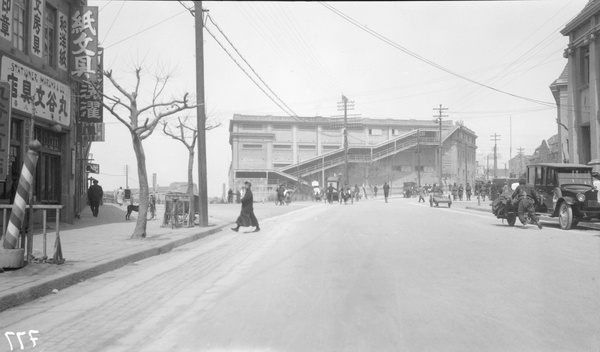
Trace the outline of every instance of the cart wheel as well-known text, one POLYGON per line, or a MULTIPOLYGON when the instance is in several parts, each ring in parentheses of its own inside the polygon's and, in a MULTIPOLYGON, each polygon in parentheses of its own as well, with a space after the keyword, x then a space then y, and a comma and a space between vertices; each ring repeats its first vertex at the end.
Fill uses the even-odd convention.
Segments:
POLYGON ((513 213, 509 213, 508 215, 507 213, 506 219, 508 223, 509 226, 514 226, 516 221, 517 215, 513 213))

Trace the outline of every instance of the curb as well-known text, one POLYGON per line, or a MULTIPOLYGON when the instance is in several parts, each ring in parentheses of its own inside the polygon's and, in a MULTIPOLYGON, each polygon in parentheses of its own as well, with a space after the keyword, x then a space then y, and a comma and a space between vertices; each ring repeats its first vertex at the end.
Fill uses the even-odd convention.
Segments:
MULTIPOLYGON (((577 226, 580 226, 585 228, 596 229, 600 230, 600 223, 596 222, 594 222, 580 221, 577 226)), ((493 214, 490 209, 484 209, 476 207, 473 207, 467 206, 466 209, 471 210, 473 210, 487 213, 491 214, 493 217, 493 214)), ((545 221, 552 221, 557 219, 544 215, 540 215, 540 218, 545 221)))
POLYGON ((74 272, 50 279, 42 280, 27 288, 0 297, 0 312, 50 294, 56 289, 60 290, 74 285, 80 282, 120 268, 128 264, 169 252, 173 249, 187 244, 221 231, 225 227, 231 224, 226 223, 207 230, 165 243, 157 247, 145 249, 145 250, 108 261, 80 271, 74 272))

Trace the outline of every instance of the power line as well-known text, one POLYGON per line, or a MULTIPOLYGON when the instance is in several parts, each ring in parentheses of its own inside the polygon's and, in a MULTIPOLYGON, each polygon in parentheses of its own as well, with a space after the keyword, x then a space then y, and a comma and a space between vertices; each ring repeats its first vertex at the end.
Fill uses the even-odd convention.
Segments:
POLYGON ((102 41, 103 42, 105 41, 112 28, 114 25, 126 2, 124 1, 118 11, 118 12, 114 18, 102 41))
POLYGON ((249 68, 264 85, 281 103, 283 105, 293 114, 292 117, 297 117, 298 115, 278 96, 267 84, 258 74, 229 39, 216 23, 214 22, 213 18, 209 15, 207 15, 207 18, 223 36, 225 39, 249 68))
POLYGON ((331 11, 335 14, 362 30, 389 45, 429 65, 439 69, 452 75, 475 84, 503 94, 538 104, 542 105, 555 107, 556 104, 526 97, 504 91, 490 86, 456 73, 449 69, 436 63, 417 54, 398 44, 375 31, 359 23, 351 17, 341 11, 326 3, 320 2, 318 3, 331 11))

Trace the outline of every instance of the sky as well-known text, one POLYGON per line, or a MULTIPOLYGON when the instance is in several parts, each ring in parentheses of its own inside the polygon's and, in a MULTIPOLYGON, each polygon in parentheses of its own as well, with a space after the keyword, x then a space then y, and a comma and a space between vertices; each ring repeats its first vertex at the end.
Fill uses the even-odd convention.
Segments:
MULTIPOLYGON (((321 116, 338 116, 337 104, 343 94, 355 103, 353 113, 364 118, 381 118, 433 120, 440 103, 446 109, 447 119, 461 121, 477 134, 478 161, 483 162, 494 146, 491 135, 498 134, 499 168, 522 147, 525 154, 532 154, 542 141, 557 133, 555 102, 549 87, 560 75, 568 61, 562 55, 569 41, 559 31, 586 6, 587 0, 546 0, 542 1, 346 2, 202 2, 207 15, 204 32, 205 108, 210 124, 222 124, 206 133, 208 197, 221 196, 224 183, 227 187, 231 155, 228 128, 234 114, 321 116), (263 91, 273 91, 281 103, 275 104, 263 91), (254 83, 239 66, 243 67, 259 83, 254 83)), ((134 91, 134 66, 143 67, 139 98, 143 105, 151 102, 155 75, 170 77, 164 96, 165 100, 180 98, 187 92, 195 99, 195 36, 194 17, 184 6, 193 7, 192 1, 88 1, 88 5, 99 7, 98 39, 104 48, 104 66, 127 91, 134 91)), ((125 167, 129 165, 128 187, 138 188, 135 154, 127 128, 105 110, 106 140, 92 145, 93 162, 100 164, 99 180, 106 191, 126 186, 125 167)), ((150 186, 155 172, 160 186, 187 181, 188 152, 183 144, 168 137, 158 128, 144 143, 150 186)), ((195 109, 169 119, 188 116, 195 120, 195 109)), ((104 92, 117 94, 106 80, 104 92)), ((197 182, 197 164, 193 181, 197 182)))

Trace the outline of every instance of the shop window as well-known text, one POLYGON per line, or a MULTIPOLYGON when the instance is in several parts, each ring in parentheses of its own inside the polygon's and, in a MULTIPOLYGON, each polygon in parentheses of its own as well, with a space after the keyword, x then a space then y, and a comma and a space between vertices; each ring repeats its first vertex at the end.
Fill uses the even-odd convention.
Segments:
POLYGON ((44 63, 52 67, 56 65, 55 59, 56 47, 56 9, 50 6, 46 6, 45 12, 44 29, 44 63))
POLYGON ((36 201, 42 203, 52 203, 56 204, 60 202, 61 174, 61 159, 60 155, 54 155, 41 152, 36 169, 35 191, 36 201))
POLYGON ((13 0, 13 20, 12 37, 14 47, 21 52, 25 52, 25 42, 26 34, 25 36, 26 22, 26 8, 24 2, 21 0, 13 0))

